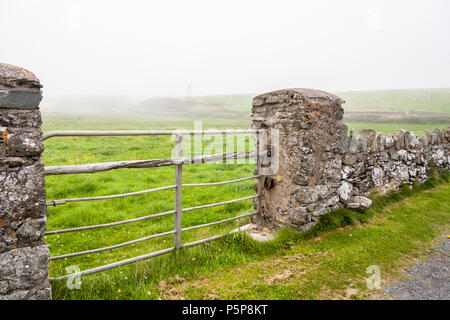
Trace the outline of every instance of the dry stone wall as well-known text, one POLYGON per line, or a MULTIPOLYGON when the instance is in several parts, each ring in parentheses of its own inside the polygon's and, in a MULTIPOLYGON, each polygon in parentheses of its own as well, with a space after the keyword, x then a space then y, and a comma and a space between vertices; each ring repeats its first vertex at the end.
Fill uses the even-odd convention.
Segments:
POLYGON ((357 134, 352 130, 348 135, 348 129, 342 122, 343 115, 342 100, 336 96, 319 90, 303 89, 285 89, 254 97, 252 110, 253 128, 279 129, 279 169, 275 174, 265 177, 262 192, 262 224, 278 227, 283 226, 291 226, 303 231, 307 230, 316 224, 321 216, 340 207, 359 208, 371 206, 371 202, 366 196, 376 188, 381 192, 387 192, 397 188, 403 183, 424 182, 427 178, 427 174, 432 166, 440 170, 450 170, 450 128, 428 132, 418 137, 413 132, 405 131, 388 135, 369 130, 363 130, 357 134))
POLYGON ((40 81, 28 70, 5 64, 0 64, 0 241, 0 300, 9 299, 51 299, 50 285, 48 281, 48 259, 49 251, 43 240, 46 224, 44 164, 40 156, 44 148, 42 140, 41 121, 41 115, 38 106, 42 98, 40 81))

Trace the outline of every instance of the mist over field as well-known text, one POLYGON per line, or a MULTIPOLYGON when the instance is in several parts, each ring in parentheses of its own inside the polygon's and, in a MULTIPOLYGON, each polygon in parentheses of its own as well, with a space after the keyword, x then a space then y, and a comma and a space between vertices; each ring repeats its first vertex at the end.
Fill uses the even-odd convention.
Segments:
POLYGON ((346 100, 345 111, 408 111, 413 110, 450 113, 450 89, 420 89, 425 88, 450 88, 450 21, 448 17, 450 3, 445 0, 407 0, 389 1, 385 0, 299 1, 229 1, 220 4, 205 0, 154 2, 134 0, 125 2, 117 1, 16 0, 0 2, 0 26, 3 31, 0 61, 24 67, 36 74, 43 85, 44 98, 40 106, 43 113, 98 114, 123 116, 132 114, 168 118, 249 118, 252 98, 258 94, 285 88, 314 88, 337 94, 346 100))
POLYGON ((16 0, 12 1, 0 1, 0 29, 8 31, 3 33, 0 49, 0 61, 27 68, 37 75, 44 87, 44 110, 62 95, 79 96, 84 103, 77 104, 63 100, 67 104, 58 106, 59 111, 84 110, 89 111, 91 107, 105 108, 110 112, 120 107, 154 97, 174 97, 237 94, 258 94, 279 89, 296 87, 321 89, 330 92, 422 88, 450 88, 450 21, 448 17, 450 3, 445 0, 396 0, 365 0, 241 1, 233 0, 220 3, 204 0, 182 1, 118 1, 16 0), (105 105, 96 98, 89 107, 85 104, 85 96, 106 97, 105 105))

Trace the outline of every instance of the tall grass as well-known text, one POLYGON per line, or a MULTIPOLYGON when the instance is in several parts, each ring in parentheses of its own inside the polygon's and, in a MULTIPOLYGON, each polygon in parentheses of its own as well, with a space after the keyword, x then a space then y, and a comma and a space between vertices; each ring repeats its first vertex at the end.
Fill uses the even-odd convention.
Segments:
POLYGON ((283 250, 288 250, 305 241, 346 226, 366 224, 370 222, 372 218, 390 206, 400 202, 422 192, 450 182, 450 175, 448 171, 440 174, 432 173, 431 177, 424 184, 411 186, 406 185, 392 194, 380 196, 373 196, 373 204, 370 208, 362 210, 355 210, 341 209, 330 213, 321 217, 317 225, 308 231, 302 233, 290 228, 286 228, 279 231, 275 240, 261 243, 254 240, 241 233, 234 233, 222 239, 196 247, 181 250, 177 252, 154 258, 150 260, 88 276, 83 278, 82 290, 68 290, 64 281, 52 281, 54 298, 59 299, 156 299, 161 298, 161 281, 165 281, 175 275, 190 279, 198 279, 200 274, 213 274, 217 271, 245 265, 253 261, 257 261, 274 254, 282 254, 283 250))

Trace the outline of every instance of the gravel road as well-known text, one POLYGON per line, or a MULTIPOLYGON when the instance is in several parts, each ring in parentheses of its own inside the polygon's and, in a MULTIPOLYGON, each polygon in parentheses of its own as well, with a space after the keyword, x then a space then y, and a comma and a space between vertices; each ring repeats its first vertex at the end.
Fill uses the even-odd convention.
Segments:
POLYGON ((410 279, 403 281, 396 281, 390 285, 383 291, 394 299, 403 300, 450 300, 450 239, 447 237, 441 245, 436 246, 428 261, 413 266, 406 272, 406 276, 410 279))

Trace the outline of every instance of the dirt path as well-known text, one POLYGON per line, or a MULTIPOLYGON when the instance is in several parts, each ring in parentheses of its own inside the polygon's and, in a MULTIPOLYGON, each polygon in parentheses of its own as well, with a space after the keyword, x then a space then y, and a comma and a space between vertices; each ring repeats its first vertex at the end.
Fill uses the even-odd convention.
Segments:
POLYGON ((436 246, 428 261, 413 266, 404 274, 410 279, 403 281, 397 281, 388 286, 384 291, 394 299, 405 300, 450 300, 450 239, 447 237, 441 245, 436 246))

